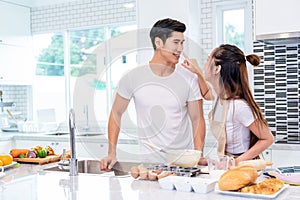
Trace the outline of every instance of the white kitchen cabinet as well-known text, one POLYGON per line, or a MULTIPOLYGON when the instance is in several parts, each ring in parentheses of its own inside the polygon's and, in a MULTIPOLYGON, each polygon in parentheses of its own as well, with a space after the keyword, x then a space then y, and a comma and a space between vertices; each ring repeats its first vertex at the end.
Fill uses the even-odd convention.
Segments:
MULTIPOLYGON (((108 145, 106 141, 106 143, 84 142, 79 142, 77 143, 76 144, 76 151, 79 158, 84 158, 97 159, 99 160, 107 155, 108 149, 108 145)), ((138 161, 139 159, 139 145, 135 144, 118 144, 117 147, 117 156, 118 160, 125 161, 138 161)))
POLYGON ((9 152, 12 147, 12 141, 10 140, 4 140, 0 141, 0 154, 8 154, 9 152))
POLYGON ((140 146, 137 144, 118 144, 117 149, 117 156, 118 160, 123 161, 137 161, 141 160, 140 155, 140 146))
POLYGON ((255 30, 257 39, 264 39, 263 37, 264 35, 281 34, 281 33, 298 32, 300 31, 300 21, 298 20, 300 17, 299 6, 300 8, 300 1, 296 0, 275 1, 273 0, 255 0, 255 30))
POLYGON ((99 159, 98 160, 102 158, 107 155, 108 145, 107 143, 102 143, 88 142, 84 142, 80 141, 82 142, 76 142, 76 151, 78 158, 99 159))
POLYGON ((29 38, 31 34, 30 27, 30 8, 9 3, 0 1, 0 27, 1 25, 0 34, 0 40, 2 44, 7 44, 19 46, 28 46, 29 42, 28 38, 29 38))
POLYGON ((29 84, 32 80, 33 75, 32 56, 32 44, 30 24, 30 8, 9 3, 0 1, 0 64, 0 84, 7 84, 13 81, 20 83, 29 84))

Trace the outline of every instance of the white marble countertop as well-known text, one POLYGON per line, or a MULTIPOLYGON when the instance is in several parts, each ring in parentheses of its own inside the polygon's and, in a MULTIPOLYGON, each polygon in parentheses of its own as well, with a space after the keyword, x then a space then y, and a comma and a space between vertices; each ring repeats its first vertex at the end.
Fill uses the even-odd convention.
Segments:
MULTIPOLYGON (((149 200, 147 199, 163 200, 170 199, 174 200, 191 199, 189 200, 198 199, 208 200, 212 199, 221 200, 244 199, 258 199, 254 198, 226 195, 220 194, 214 191, 205 194, 201 194, 193 192, 182 192, 174 190, 168 190, 162 189, 157 181, 140 180, 136 180, 129 176, 121 177, 103 175, 83 174, 73 177, 69 176, 69 172, 55 172, 43 171, 42 169, 54 164, 54 163, 45 165, 22 164, 17 168, 12 168, 6 171, 6 175, 0 179, 0 199, 3 200, 19 199, 26 200, 31 200, 35 199, 40 200, 53 199, 57 200, 64 199, 75 200, 88 199, 133 200, 149 200)), ((285 199, 294 200, 299 199, 300 193, 299 186, 290 186, 275 199, 285 199)))

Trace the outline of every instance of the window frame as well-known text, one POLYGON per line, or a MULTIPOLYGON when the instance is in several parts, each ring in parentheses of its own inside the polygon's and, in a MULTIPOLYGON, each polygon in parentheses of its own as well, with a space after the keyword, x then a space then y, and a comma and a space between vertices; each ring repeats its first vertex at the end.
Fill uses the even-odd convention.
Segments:
MULTIPOLYGON (((251 54, 253 51, 253 20, 252 1, 250 0, 231 0, 233 1, 217 2, 212 4, 213 22, 213 28, 212 26, 213 32, 212 36, 213 38, 213 47, 216 47, 224 43, 223 16, 223 12, 227 10, 242 9, 244 9, 244 39, 245 37, 244 46, 244 51, 245 55, 251 54)), ((250 88, 252 88, 252 93, 254 90, 254 82, 252 78, 250 77, 253 77, 253 68, 249 67, 248 72, 250 88)))
MULTIPOLYGON (((104 42, 108 41, 111 37, 112 32, 115 28, 125 26, 136 26, 136 24, 132 23, 123 23, 121 24, 113 24, 104 26, 90 27, 81 27, 77 29, 72 29, 64 30, 59 32, 63 37, 64 59, 64 64, 63 62, 64 70, 64 74, 65 84, 64 83, 65 90, 65 94, 64 99, 66 107, 65 110, 65 121, 69 120, 68 119, 69 111, 73 106, 73 103, 71 87, 71 76, 70 72, 72 64, 70 62, 70 31, 74 31, 79 30, 103 28, 105 31, 104 42)), ((111 107, 113 99, 113 91, 111 84, 110 85, 111 79, 111 71, 109 66, 108 69, 106 73, 107 87, 106 86, 107 100, 106 104, 107 109, 106 111, 106 115, 109 116, 110 107, 111 107)), ((107 59, 111 59, 110 52, 112 49, 111 50, 108 44, 105 51, 106 55, 104 57, 103 63, 106 65, 111 65, 111 60, 107 59)), ((33 106, 33 110, 35 114, 37 109, 37 107, 33 106)), ((38 96, 34 95, 34 98, 38 98, 38 96)), ((36 113, 33 118, 37 118, 36 113)), ((54 34, 57 32, 53 32, 54 34)), ((40 33, 43 34, 45 33, 40 33)), ((40 34, 35 34, 38 35, 40 34)))

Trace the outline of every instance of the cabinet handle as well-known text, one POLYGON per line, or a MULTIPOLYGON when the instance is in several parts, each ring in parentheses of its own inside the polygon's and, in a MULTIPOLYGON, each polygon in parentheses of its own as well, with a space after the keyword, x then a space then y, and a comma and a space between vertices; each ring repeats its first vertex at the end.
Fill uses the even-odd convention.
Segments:
POLYGON ((100 147, 104 147, 104 145, 102 144, 100 144, 100 147))

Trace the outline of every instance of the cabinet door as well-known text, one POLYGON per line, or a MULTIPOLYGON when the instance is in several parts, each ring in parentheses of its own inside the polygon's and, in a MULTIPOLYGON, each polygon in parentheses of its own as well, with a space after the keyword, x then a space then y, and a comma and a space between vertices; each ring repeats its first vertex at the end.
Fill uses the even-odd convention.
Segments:
POLYGON ((140 161, 140 146, 137 144, 118 144, 117 149, 117 156, 118 160, 123 161, 140 161))
POLYGON ((27 81, 32 81, 33 73, 33 69, 31 59, 30 52, 27 47, 23 46, 5 45, 0 45, 0 76, 2 80, 6 80, 27 81))
POLYGON ((80 142, 76 143, 76 151, 79 158, 97 159, 98 160, 104 157, 105 156, 107 156, 108 145, 105 143, 84 142, 83 142, 80 142))
POLYGON ((31 48, 32 44, 30 28, 30 9, 26 7, 16 5, 0 1, 0 67, 0 84, 6 81, 10 82, 12 80, 21 83, 25 80, 25 84, 31 83, 33 75, 32 56, 32 52, 31 48))
POLYGON ((28 38, 29 38, 31 34, 30 27, 30 8, 0 1, 0 39, 1 43, 6 44, 16 45, 23 46, 28 46, 28 38))
POLYGON ((274 34, 300 31, 300 21, 296 19, 300 18, 299 6, 300 8, 300 1, 296 0, 275 1, 273 0, 255 0, 255 22, 256 36, 270 34, 274 34))

